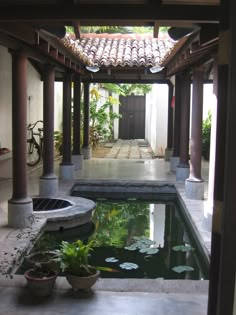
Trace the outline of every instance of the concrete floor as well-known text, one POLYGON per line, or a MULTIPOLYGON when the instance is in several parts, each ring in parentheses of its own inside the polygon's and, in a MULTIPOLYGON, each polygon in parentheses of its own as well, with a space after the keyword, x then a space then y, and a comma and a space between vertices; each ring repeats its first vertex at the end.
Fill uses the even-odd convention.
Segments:
MULTIPOLYGON (((18 275, 11 279, 1 276, 0 281, 0 315, 22 314, 27 315, 79 314, 102 315, 130 315, 147 314, 170 315, 174 314, 189 315, 207 315, 207 303, 208 281, 189 281, 184 280, 155 282, 147 280, 133 281, 124 281, 116 279, 112 282, 105 279, 100 279, 94 288, 92 294, 86 296, 82 296, 72 291, 67 284, 64 278, 59 279, 55 290, 50 298, 41 300, 32 298, 28 290, 23 276, 18 275)), ((76 179, 106 179, 160 181, 175 183, 175 175, 169 171, 169 163, 161 159, 144 160, 140 159, 134 160, 91 159, 84 161, 84 170, 76 172, 76 179)), ((4 162, 0 161, 0 251, 3 251, 6 236, 13 231, 6 226, 7 220, 7 201, 11 196, 12 186, 10 160, 4 162)), ((202 222, 202 214, 206 201, 190 201, 185 198, 183 184, 176 184, 180 197, 187 206, 192 220, 198 232, 202 242, 210 249, 210 232, 204 229, 202 222)), ((28 179, 28 193, 33 196, 38 195, 38 184, 42 169, 39 167, 32 172, 29 168, 28 179)), ((68 192, 73 182, 60 182, 60 189, 68 192)), ((205 179, 207 193, 208 164, 203 163, 203 175, 205 179)), ((60 160, 55 162, 55 171, 58 176, 60 160)))

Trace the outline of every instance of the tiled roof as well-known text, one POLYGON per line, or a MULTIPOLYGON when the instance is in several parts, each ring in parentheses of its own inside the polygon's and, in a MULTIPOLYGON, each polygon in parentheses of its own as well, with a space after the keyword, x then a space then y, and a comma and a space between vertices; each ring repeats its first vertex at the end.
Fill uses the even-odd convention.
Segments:
POLYGON ((175 44, 175 42, 168 37, 167 38, 159 39, 153 38, 149 36, 145 36, 126 34, 86 34, 80 40, 76 40, 74 36, 70 35, 66 35, 62 40, 63 44, 68 48, 70 47, 74 54, 91 65, 94 65, 108 67, 112 66, 115 67, 119 66, 122 67, 150 67, 156 65, 161 65, 169 55, 175 44))

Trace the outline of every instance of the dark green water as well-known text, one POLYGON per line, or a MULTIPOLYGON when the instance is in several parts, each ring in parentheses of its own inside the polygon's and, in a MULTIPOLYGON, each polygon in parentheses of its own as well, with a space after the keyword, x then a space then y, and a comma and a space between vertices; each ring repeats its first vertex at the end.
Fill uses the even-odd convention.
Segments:
POLYGON ((74 229, 45 233, 39 243, 45 248, 45 240, 49 249, 57 248, 62 240, 73 241, 77 239, 82 239, 86 241, 90 236, 94 237, 96 241, 96 245, 90 257, 90 262, 92 265, 113 268, 118 272, 102 272, 102 277, 111 278, 153 278, 176 279, 208 279, 208 267, 202 253, 199 252, 197 243, 191 235, 190 231, 186 225, 180 212, 175 203, 162 203, 146 201, 113 201, 106 201, 97 201, 97 207, 93 217, 93 223, 74 229), (124 249, 135 242, 139 237, 151 240, 156 244, 146 246, 146 248, 157 248, 158 252, 154 254, 142 253, 138 249, 132 250, 124 249), (137 269, 128 270, 122 269, 120 265, 127 262, 137 264, 137 269), (186 271, 178 273, 171 269, 178 266, 188 266, 192 268, 192 271, 186 271), (191 246, 191 250, 186 252, 176 251, 172 248, 178 245, 191 246), (119 261, 113 262, 107 262, 106 259, 112 257, 119 261))

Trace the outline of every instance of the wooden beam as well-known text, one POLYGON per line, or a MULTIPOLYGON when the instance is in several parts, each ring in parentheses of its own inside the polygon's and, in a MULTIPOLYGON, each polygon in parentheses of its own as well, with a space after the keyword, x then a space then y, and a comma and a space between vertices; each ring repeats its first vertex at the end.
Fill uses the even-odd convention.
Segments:
POLYGON ((74 21, 72 22, 73 24, 74 31, 76 38, 76 39, 80 39, 81 38, 80 23, 79 21, 74 21))
POLYGON ((36 44, 35 29, 29 25, 25 24, 5 23, 0 23, 0 31, 4 33, 8 34, 14 37, 22 40, 30 44, 36 44))
POLYGON ((203 5, 163 5, 158 2, 155 4, 149 4, 143 5, 139 4, 135 5, 119 4, 81 4, 77 5, 72 3, 65 4, 29 5, 23 5, 0 6, 0 21, 7 21, 17 22, 22 21, 47 21, 45 20, 63 21, 83 19, 95 19, 110 20, 114 19, 115 21, 122 20, 130 20, 131 24, 133 20, 177 20, 192 21, 197 23, 212 22, 218 22, 220 13, 219 10, 219 6, 203 5))
POLYGON ((160 23, 161 22, 155 21, 154 23, 153 32, 153 36, 154 38, 158 38, 160 23))

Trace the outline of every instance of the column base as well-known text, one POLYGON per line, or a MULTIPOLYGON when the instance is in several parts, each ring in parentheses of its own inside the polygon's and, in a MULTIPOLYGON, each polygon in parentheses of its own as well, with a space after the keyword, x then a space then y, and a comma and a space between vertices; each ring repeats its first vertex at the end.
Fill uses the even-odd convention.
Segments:
POLYGON ((65 180, 73 180, 74 178, 74 172, 75 168, 73 164, 67 165, 60 164, 59 171, 59 175, 60 179, 65 180))
POLYGON ((171 155, 172 157, 173 149, 167 148, 165 149, 164 160, 166 161, 170 161, 171 155))
POLYGON ((53 177, 53 175, 50 177, 40 177, 39 186, 39 193, 40 197, 54 197, 58 195, 58 178, 54 175, 53 177))
POLYGON ((84 156, 81 154, 77 154, 79 155, 72 155, 71 160, 72 158, 72 163, 74 164, 75 170, 82 170, 83 168, 83 162, 84 156))
POLYGON ((176 181, 183 182, 185 182, 186 179, 189 178, 190 169, 189 166, 184 166, 186 167, 178 165, 176 168, 176 181))
POLYGON ((18 229, 30 227, 32 226, 33 206, 33 202, 31 198, 29 197, 24 197, 26 198, 16 199, 10 199, 8 202, 8 225, 11 227, 18 229))
POLYGON ((186 197, 189 199, 199 200, 203 200, 204 198, 204 182, 203 180, 191 179, 186 179, 185 184, 185 189, 186 197))
POLYGON ((170 159, 170 171, 175 172, 176 172, 176 168, 180 161, 180 157, 176 157, 178 156, 174 157, 172 156, 170 159))
POLYGON ((82 152, 84 159, 91 159, 92 157, 92 150, 89 146, 88 148, 82 148, 82 152))

